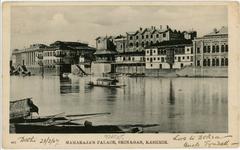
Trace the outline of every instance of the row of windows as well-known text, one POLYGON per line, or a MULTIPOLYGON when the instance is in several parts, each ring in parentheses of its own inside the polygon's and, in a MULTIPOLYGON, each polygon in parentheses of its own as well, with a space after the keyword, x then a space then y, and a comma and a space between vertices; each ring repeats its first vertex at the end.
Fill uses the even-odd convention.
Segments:
MULTIPOLYGON (((222 59, 216 58, 212 58, 214 59, 204 59, 203 62, 203 66, 228 66, 228 58, 220 58, 222 59)), ((200 60, 197 61, 197 66, 200 66, 200 60)))
MULTIPOLYGON (((166 55, 166 50, 162 49, 158 49, 156 52, 156 50, 146 50, 146 53, 152 55, 154 53, 155 55, 157 51, 157 56, 158 55, 166 55)), ((185 49, 183 48, 178 48, 174 49, 175 54, 185 54, 185 49)), ((191 53, 193 53, 192 47, 191 49, 191 53)), ((187 52, 189 52, 189 49, 187 49, 187 52)))
MULTIPOLYGON (((211 50, 211 46, 204 46, 203 49, 203 53, 212 53, 210 52, 214 53, 223 52, 228 52, 228 45, 221 45, 221 50, 219 45, 213 45, 211 50)), ((197 47, 197 53, 200 53, 200 47, 197 47)))
MULTIPOLYGON (((138 42, 136 42, 135 46, 137 47, 141 46, 142 47, 149 46, 155 44, 153 41, 149 41, 151 42, 147 41, 144 43, 143 41, 140 46, 138 42)), ((132 47, 135 45, 133 43, 129 43, 129 46, 132 47)), ((156 41, 156 43, 159 43, 159 41, 156 41)))
POLYGON ((183 56, 182 57, 180 56, 176 57, 175 56, 175 61, 176 59, 179 63, 181 60, 188 60, 190 59, 190 61, 193 61, 193 56, 189 57, 191 56, 185 56, 187 57, 183 56), (181 58, 182 58, 183 59, 181 59, 181 58))
MULTIPOLYGON (((66 52, 62 51, 55 51, 57 52, 53 51, 48 51, 50 52, 44 52, 44 56, 65 56, 66 54, 66 52)), ((68 55, 71 56, 76 56, 76 55, 80 53, 78 51, 77 54, 74 52, 69 52, 68 55)))
POLYGON ((165 59, 164 57, 152 57, 154 58, 150 57, 152 58, 147 58, 147 62, 148 61, 152 62, 153 60, 156 61, 156 60, 160 61, 160 58, 162 63, 163 61, 164 63, 165 59))
MULTIPOLYGON (((159 64, 159 68, 162 69, 163 68, 162 64, 159 64)), ((181 69, 184 65, 182 62, 180 65, 181 69)), ((191 66, 194 64, 190 63, 190 67, 191 66)), ((151 67, 153 67, 153 64, 150 64, 151 67)))
POLYGON ((149 49, 151 50, 147 50, 146 53, 152 55, 154 53, 158 52, 158 55, 165 55, 166 54, 166 50, 162 49, 160 51, 160 49, 156 51, 157 50, 155 50, 149 49))
MULTIPOLYGON (((142 35, 141 38, 144 39, 144 38, 148 39, 149 37, 149 35, 144 35, 146 36, 142 35)), ((159 38, 159 34, 155 34, 157 35, 154 37, 159 38)), ((163 37, 166 37, 166 33, 163 33, 163 37)), ((133 38, 133 36, 130 36, 129 39, 132 40, 133 38)), ((139 36, 135 36, 135 39, 139 39, 139 36)), ((153 35, 151 33, 150 38, 153 38, 153 35)))
MULTIPOLYGON (((182 60, 189 60, 190 58, 190 61, 193 61, 193 56, 181 56, 183 57, 180 56, 176 57, 176 56, 173 58, 179 62, 182 60)), ((161 58, 161 62, 164 62, 165 58, 164 60, 164 57, 154 57, 150 58, 147 58, 147 61, 151 60, 150 61, 151 63, 154 59, 154 61, 157 60, 159 61, 161 58)))
POLYGON ((53 59, 48 60, 44 60, 44 63, 47 64, 61 63, 63 62, 63 59, 59 58, 61 59, 57 59, 53 60, 53 59))
POLYGON ((44 56, 54 56, 55 52, 53 51, 49 51, 51 52, 44 52, 44 56))

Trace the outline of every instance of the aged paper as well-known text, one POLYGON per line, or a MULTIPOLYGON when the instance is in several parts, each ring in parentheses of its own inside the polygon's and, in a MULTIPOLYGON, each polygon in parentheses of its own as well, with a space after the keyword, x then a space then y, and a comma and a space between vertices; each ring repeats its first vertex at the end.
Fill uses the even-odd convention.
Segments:
POLYGON ((239 4, 234 2, 110 2, 8 2, 3 4, 3 148, 204 148, 222 148, 239 146, 239 62, 239 4))

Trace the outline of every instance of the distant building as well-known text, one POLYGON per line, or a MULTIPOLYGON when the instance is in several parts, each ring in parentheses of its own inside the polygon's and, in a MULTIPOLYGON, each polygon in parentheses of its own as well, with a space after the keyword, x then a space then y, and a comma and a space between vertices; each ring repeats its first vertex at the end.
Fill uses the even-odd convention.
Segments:
POLYGON ((222 27, 222 28, 218 30, 216 29, 212 30, 214 31, 202 37, 196 38, 193 41, 193 45, 195 56, 194 55, 195 59, 194 64, 195 66, 208 67, 224 67, 228 66, 228 28, 226 27, 222 27))
POLYGON ((193 54, 192 40, 175 40, 171 41, 165 41, 161 42, 158 44, 153 45, 146 48, 145 57, 146 55, 145 61, 146 59, 146 69, 179 69, 184 67, 185 66, 192 66, 194 61, 193 54))
POLYGON ((127 52, 133 52, 144 51, 145 47, 148 47, 152 45, 157 44, 163 41, 180 40, 189 39, 193 39, 195 35, 196 38, 196 31, 191 31, 191 33, 189 33, 185 31, 183 32, 172 29, 167 25, 166 28, 163 28, 161 24, 159 28, 157 28, 154 26, 150 27, 152 28, 147 28, 143 29, 141 28, 138 30, 134 32, 127 32, 127 47, 126 45, 127 52))
POLYGON ((12 55, 12 65, 15 66, 20 65, 24 65, 28 67, 28 68, 32 68, 39 67, 39 64, 43 63, 41 61, 43 58, 42 53, 44 49, 48 47, 47 45, 41 44, 31 44, 29 48, 21 49, 22 50, 17 49, 13 50, 12 55))
POLYGON ((104 37, 100 37, 96 38, 96 49, 97 49, 95 53, 94 54, 96 57, 96 62, 103 63, 110 63, 115 61, 115 55, 117 54, 116 47, 113 40, 115 39, 111 36, 106 36, 104 37))
MULTIPOLYGON (((14 50, 12 54, 12 61, 14 66, 19 65, 24 65, 31 71, 35 73, 39 73, 41 67, 43 67, 45 72, 53 72, 53 74, 59 74, 62 72, 71 72, 71 65, 74 64, 79 64, 80 57, 91 55, 95 52, 95 48, 89 47, 88 44, 77 42, 69 42, 57 41, 47 46, 48 45, 38 44, 34 44, 29 46, 31 47, 21 50, 14 50)), ((87 62, 87 59, 83 60, 87 62)), ((85 57, 88 58, 92 58, 90 57, 85 57)))
POLYGON ((91 73, 95 75, 100 76, 104 75, 106 73, 111 73, 115 72, 115 67, 113 63, 115 62, 115 55, 117 54, 116 47, 114 43, 114 37, 110 36, 106 36, 104 37, 97 37, 96 40, 96 47, 97 49, 94 55, 96 59, 93 63, 92 66, 91 73))

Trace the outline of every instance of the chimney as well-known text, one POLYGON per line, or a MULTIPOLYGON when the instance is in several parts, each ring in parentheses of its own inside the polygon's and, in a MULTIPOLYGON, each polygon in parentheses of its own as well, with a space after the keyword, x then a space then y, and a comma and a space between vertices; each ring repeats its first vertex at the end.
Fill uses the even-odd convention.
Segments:
POLYGON ((151 27, 152 31, 154 28, 152 25, 151 27))
POLYGON ((160 25, 160 30, 162 30, 162 25, 160 25))

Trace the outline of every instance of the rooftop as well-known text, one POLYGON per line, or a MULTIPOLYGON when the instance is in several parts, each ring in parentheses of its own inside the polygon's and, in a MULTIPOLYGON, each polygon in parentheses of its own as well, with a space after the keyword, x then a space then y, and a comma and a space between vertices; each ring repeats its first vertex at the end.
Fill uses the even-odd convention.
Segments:
POLYGON ((106 55, 110 54, 114 55, 117 54, 117 51, 113 51, 105 49, 101 49, 103 50, 98 50, 93 54, 98 55, 106 55))
POLYGON ((216 28, 212 31, 214 32, 211 32, 208 34, 203 37, 212 36, 225 35, 229 34, 228 33, 228 28, 225 26, 222 27, 222 28, 218 30, 216 28))
POLYGON ((151 45, 151 46, 145 48, 149 48, 161 46, 168 46, 183 45, 187 45, 192 44, 192 40, 172 40, 168 41, 165 41, 151 45))

